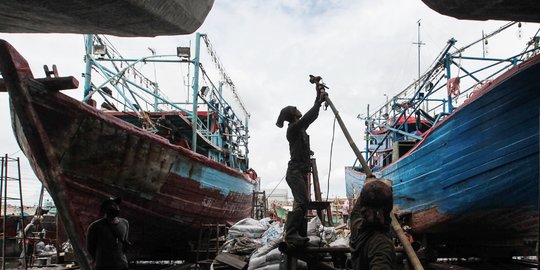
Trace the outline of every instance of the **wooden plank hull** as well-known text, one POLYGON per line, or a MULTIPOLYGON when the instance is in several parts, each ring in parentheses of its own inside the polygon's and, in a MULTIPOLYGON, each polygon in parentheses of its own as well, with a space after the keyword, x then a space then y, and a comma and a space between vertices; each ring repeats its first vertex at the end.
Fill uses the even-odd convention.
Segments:
MULTIPOLYGON (((88 255, 85 248, 87 227, 92 221, 100 217, 99 206, 102 200, 110 196, 122 196, 121 215, 130 221, 130 239, 133 243, 130 254, 139 258, 186 258, 188 247, 188 241, 197 238, 195 231, 202 223, 232 223, 250 215, 254 181, 244 174, 179 146, 170 144, 166 139, 141 129, 60 93, 44 89, 43 84, 33 80, 22 56, 12 66, 2 63, 2 73, 9 91, 12 110, 12 125, 18 142, 38 177, 45 185, 54 201, 71 241, 80 260, 88 261, 88 255)), ((5 60, 8 53, 0 51, 0 59, 5 60)))
MULTIPOLYGON (((413 233, 422 234, 431 234, 433 239, 448 246, 455 245, 460 247, 460 252, 483 253, 482 247, 496 247, 500 250, 523 255, 534 252, 534 242, 538 234, 539 141, 540 80, 540 56, 511 69, 478 91, 448 117, 431 129, 411 151, 375 174, 393 181, 395 202, 401 210, 412 212, 411 222, 413 233)), ((347 194, 350 198, 361 189, 365 175, 351 168, 346 168, 346 184, 347 194)))

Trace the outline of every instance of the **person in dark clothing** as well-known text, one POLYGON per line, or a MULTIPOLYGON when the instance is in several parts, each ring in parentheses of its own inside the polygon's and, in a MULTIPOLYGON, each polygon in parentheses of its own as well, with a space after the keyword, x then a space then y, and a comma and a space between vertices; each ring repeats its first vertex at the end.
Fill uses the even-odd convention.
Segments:
POLYGON ((19 257, 19 267, 22 268, 26 261, 27 266, 31 265, 32 258, 31 258, 34 251, 34 233, 38 231, 38 226, 42 223, 43 217, 38 215, 34 216, 29 224, 25 226, 24 231, 24 235, 20 235, 25 239, 20 239, 23 246, 21 253, 19 257))
POLYGON ((393 197, 391 188, 383 182, 378 180, 372 180, 364 185, 361 191, 360 196, 355 204, 350 216, 351 220, 351 235, 350 239, 351 255, 354 270, 365 269, 395 269, 395 248, 393 243, 389 236, 390 225, 391 221, 390 216, 393 206, 393 197))
POLYGON ((318 85, 316 88, 316 98, 313 106, 303 117, 301 112, 295 106, 288 106, 282 109, 279 115, 276 125, 282 129, 285 120, 289 122, 286 134, 286 137, 289 143, 290 159, 286 175, 286 180, 291 190, 294 200, 294 208, 288 214, 285 226, 285 241, 290 244, 300 246, 305 244, 309 240, 306 236, 307 224, 305 217, 307 212, 309 200, 308 196, 307 175, 311 169, 311 158, 312 152, 310 148, 309 136, 305 130, 318 118, 320 106, 324 102, 326 94, 323 87, 318 85))
POLYGON ((119 217, 120 210, 119 205, 121 201, 120 198, 109 198, 102 203, 100 209, 102 214, 104 214, 103 218, 96 220, 88 227, 87 236, 87 249, 93 261, 95 270, 121 270, 128 269, 128 263, 125 251, 130 244, 128 240, 129 224, 127 220, 119 217))

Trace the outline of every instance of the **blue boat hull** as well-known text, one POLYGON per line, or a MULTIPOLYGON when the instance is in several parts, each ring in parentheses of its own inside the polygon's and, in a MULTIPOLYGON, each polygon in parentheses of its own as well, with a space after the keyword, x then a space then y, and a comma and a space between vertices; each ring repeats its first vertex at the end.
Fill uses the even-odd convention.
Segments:
MULTIPOLYGON (((490 84, 481 89, 443 121, 433 127, 411 151, 395 162, 382 169, 376 176, 393 180, 395 203, 401 211, 412 213, 410 222, 414 234, 430 234, 440 242, 457 242, 475 247, 479 244, 483 245, 513 247, 520 246, 525 247, 538 236, 539 146, 540 68, 540 58, 536 57, 508 71, 490 84)), ((347 194, 350 199, 361 189, 365 175, 349 167, 345 172, 347 194)))

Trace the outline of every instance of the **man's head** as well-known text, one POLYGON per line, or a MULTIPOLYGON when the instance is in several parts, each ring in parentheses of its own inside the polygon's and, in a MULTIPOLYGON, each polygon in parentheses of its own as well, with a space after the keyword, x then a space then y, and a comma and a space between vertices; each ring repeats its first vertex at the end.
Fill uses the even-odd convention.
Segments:
POLYGON ((276 124, 279 128, 283 128, 284 121, 288 121, 290 123, 294 122, 301 118, 302 117, 302 113, 294 106, 288 106, 286 107, 285 107, 281 110, 277 121, 276 124))
POLYGON ((102 202, 100 208, 101 213, 105 215, 108 218, 114 218, 118 216, 120 211, 119 204, 121 203, 121 199, 118 197, 110 197, 102 202))
POLYGON ((364 214, 366 219, 371 222, 376 222, 380 221, 385 223, 389 221, 388 219, 393 207, 393 199, 392 190, 390 186, 381 181, 377 180, 373 180, 364 184, 360 194, 358 205, 364 214), (385 220, 381 220, 382 217, 385 220))

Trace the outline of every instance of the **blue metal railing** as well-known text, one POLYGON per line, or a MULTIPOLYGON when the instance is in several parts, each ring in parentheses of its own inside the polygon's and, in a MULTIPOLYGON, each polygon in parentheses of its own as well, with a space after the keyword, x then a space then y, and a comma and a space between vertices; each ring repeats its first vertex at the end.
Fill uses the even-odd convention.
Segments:
POLYGON ((539 52, 538 45, 531 49, 527 48, 523 52, 507 58, 494 58, 462 56, 463 50, 459 50, 453 53, 448 53, 455 43, 456 39, 450 39, 433 66, 416 81, 407 87, 397 95, 378 109, 370 113, 368 108, 367 117, 357 116, 366 122, 366 159, 369 163, 382 147, 388 147, 398 140, 414 140, 418 141, 423 138, 415 132, 419 132, 418 119, 415 119, 416 127, 410 131, 408 120, 420 110, 422 106, 434 116, 430 119, 435 119, 431 125, 433 126, 450 114, 456 108, 453 99, 460 97, 470 97, 469 92, 511 67, 525 60, 524 55, 535 54, 539 52), (457 68, 459 80, 469 79, 473 82, 456 96, 450 93, 438 98, 434 95, 447 87, 447 82, 452 76, 452 67, 457 68), (489 61, 494 63, 471 69, 463 67, 462 61, 489 61), (369 139, 376 139, 369 136, 378 128, 383 131, 384 137, 379 141, 375 142, 378 147, 370 147, 369 139), (461 76, 458 71, 464 71, 461 76), (453 59, 459 59, 458 63, 453 59))
MULTIPOLYGON (((247 142, 248 137, 247 120, 241 121, 229 104, 222 96, 222 83, 217 86, 210 78, 200 62, 200 39, 206 35, 196 33, 195 56, 191 59, 187 59, 174 55, 157 55, 152 51, 153 55, 140 58, 121 58, 112 45, 106 39, 99 36, 91 35, 86 36, 86 52, 85 59, 86 63, 84 93, 83 102, 87 102, 98 92, 108 104, 110 98, 126 110, 135 113, 141 121, 155 121, 148 117, 147 111, 161 112, 168 111, 177 111, 191 123, 191 133, 190 144, 191 150, 206 155, 210 158, 228 164, 236 164, 236 168, 246 170, 248 165, 248 159, 243 155, 248 153, 247 142), (186 64, 194 70, 191 88, 192 100, 184 102, 172 101, 164 95, 159 88, 157 83, 149 79, 138 70, 137 66, 147 63, 167 63, 186 64), (94 44, 113 49, 112 53, 108 51, 97 57, 94 56, 94 44), (202 137, 216 147, 199 150, 198 136, 202 137), (201 75, 208 88, 205 97, 198 93, 201 89, 199 79, 201 75), (229 149, 229 159, 224 161, 225 153, 219 149, 229 149), (206 116, 201 116, 197 111, 206 110, 206 116), (116 97, 109 91, 112 87, 116 97), (93 70, 98 76, 92 77, 93 70), (97 83, 93 83, 98 80, 100 75, 102 79, 97 83), (230 138, 224 141, 223 137, 230 138), (239 159, 246 160, 240 163, 239 159)), ((150 123, 151 131, 158 132, 155 128, 156 123, 150 123)))

